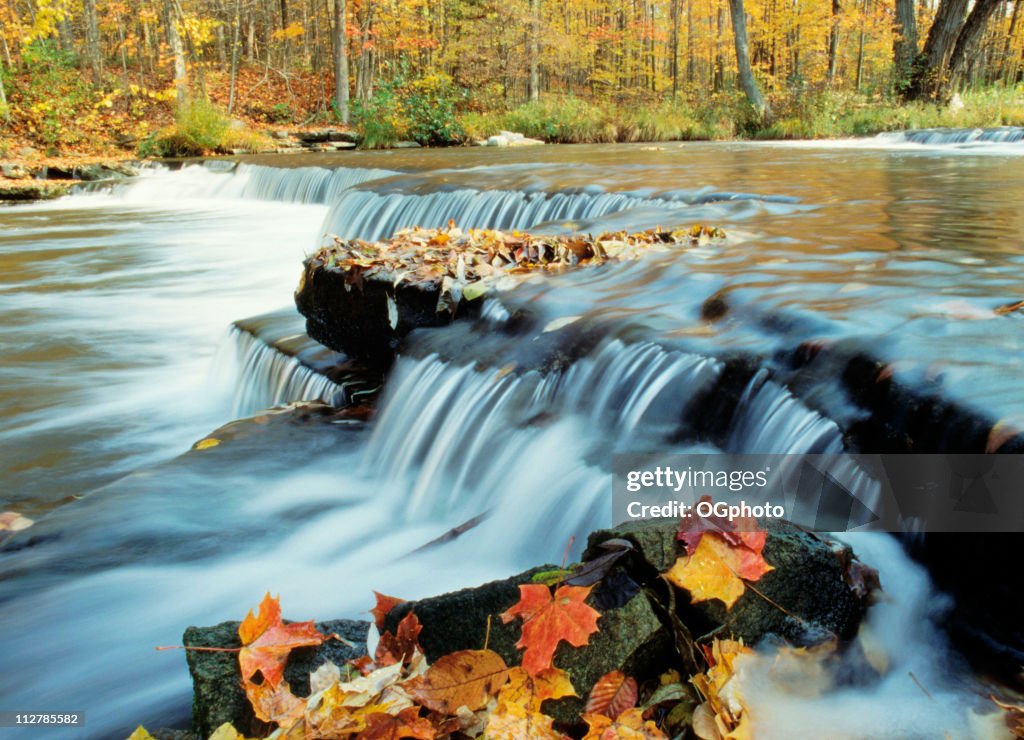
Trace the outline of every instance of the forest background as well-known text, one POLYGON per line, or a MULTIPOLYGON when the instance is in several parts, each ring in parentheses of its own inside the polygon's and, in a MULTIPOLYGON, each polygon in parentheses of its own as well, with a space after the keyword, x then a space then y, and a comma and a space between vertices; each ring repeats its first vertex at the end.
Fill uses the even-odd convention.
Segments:
POLYGON ((1024 125, 1024 31, 1019 0, 455 0, 1 0, 0 13, 0 159, 104 154, 110 156, 180 155, 274 148, 273 130, 331 125, 352 126, 365 147, 387 146, 404 139, 427 145, 460 144, 507 129, 552 142, 654 141, 695 139, 832 137, 929 126, 1024 125))

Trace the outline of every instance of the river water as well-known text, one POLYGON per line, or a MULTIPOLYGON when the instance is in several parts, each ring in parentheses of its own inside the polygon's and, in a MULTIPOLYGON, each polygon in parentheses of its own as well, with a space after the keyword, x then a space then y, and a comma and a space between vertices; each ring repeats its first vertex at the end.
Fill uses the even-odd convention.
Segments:
MULTIPOLYGON (((607 452, 663 444, 670 421, 722 370, 719 357, 738 350, 772 356, 806 340, 868 348, 909 379, 927 379, 945 395, 983 414, 1024 426, 1024 334, 1020 314, 996 315, 992 309, 1024 298, 1024 143, 934 136, 816 144, 691 144, 542 147, 518 150, 441 150, 259 158, 147 172, 134 182, 53 202, 0 209, 0 505, 39 520, 0 551, 0 710, 86 710, 88 737, 119 736, 141 721, 151 727, 187 723, 190 686, 181 653, 153 651, 153 646, 177 643, 185 626, 239 618, 268 590, 281 594, 286 615, 295 618, 357 616, 371 605, 371 588, 412 598, 498 578, 545 560, 558 562, 573 535, 577 555, 586 532, 610 522, 607 452), (730 234, 727 243, 527 285, 515 296, 547 319, 605 321, 615 325, 604 342, 559 376, 496 374, 427 353, 400 359, 387 381, 380 414, 365 428, 297 431, 291 443, 260 448, 258 440, 222 465, 165 464, 214 428, 273 403, 326 396, 334 388, 230 327, 233 321, 289 306, 303 256, 333 234, 376 239, 406 225, 441 226, 451 218, 461 226, 563 232, 714 223, 730 234), (448 546, 406 558, 410 551, 487 509, 486 522, 448 546), (728 303, 727 320, 705 322, 700 310, 711 295, 728 303)), ((862 535, 852 543, 881 573, 893 596, 871 616, 895 666, 889 680, 856 692, 839 692, 815 711, 762 690, 765 737, 785 737, 795 718, 854 738, 881 736, 865 707, 884 702, 893 737, 973 736, 969 679, 921 620, 944 604, 891 540, 862 535), (941 711, 906 676, 910 670, 939 700, 941 711)), ((843 404, 826 387, 802 400, 767 382, 751 391, 721 444, 732 451, 841 450, 842 432, 823 410, 843 404)), ((286 313, 279 335, 301 329, 286 313)))

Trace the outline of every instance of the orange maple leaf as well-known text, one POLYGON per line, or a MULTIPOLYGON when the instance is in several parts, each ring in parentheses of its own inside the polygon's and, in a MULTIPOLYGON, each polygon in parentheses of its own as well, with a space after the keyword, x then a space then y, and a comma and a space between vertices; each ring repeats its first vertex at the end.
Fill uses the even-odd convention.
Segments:
POLYGON ((592 586, 583 587, 563 585, 558 587, 553 598, 549 587, 542 584, 520 584, 520 600, 500 616, 505 624, 519 616, 523 621, 521 637, 516 646, 525 649, 521 666, 533 677, 552 666, 553 654, 559 642, 563 640, 576 647, 588 644, 590 635, 598 630, 597 621, 601 614, 583 601, 589 596, 592 586))
POLYGON ((384 619, 390 611, 399 604, 404 603, 405 600, 373 591, 376 601, 375 607, 369 611, 374 617, 375 624, 379 631, 384 631, 384 619))
POLYGON ((243 681, 249 683, 257 671, 261 673, 264 681, 274 688, 280 685, 289 653, 293 648, 320 645, 328 637, 318 632, 313 621, 284 624, 282 620, 279 599, 267 593, 262 601, 257 617, 250 611, 239 627, 239 635, 244 645, 238 655, 243 681))

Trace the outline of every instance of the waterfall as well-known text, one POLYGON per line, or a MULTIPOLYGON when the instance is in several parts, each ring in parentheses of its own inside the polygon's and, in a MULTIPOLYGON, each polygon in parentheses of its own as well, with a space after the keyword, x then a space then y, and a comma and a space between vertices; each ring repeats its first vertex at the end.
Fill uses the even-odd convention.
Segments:
POLYGON ((161 169, 146 169, 140 176, 113 186, 113 192, 130 201, 157 199, 165 201, 203 199, 247 199, 307 204, 327 204, 337 201, 343 192, 357 185, 374 180, 396 176, 397 172, 385 169, 341 167, 334 168, 314 167, 284 168, 218 161, 201 164, 187 165, 176 171, 161 169))
MULTIPOLYGON (((793 203, 794 199, 782 196, 761 196, 745 193, 718 192, 709 190, 664 192, 653 196, 632 192, 604 192, 585 189, 558 191, 482 190, 463 188, 421 194, 400 192, 377 192, 371 187, 346 190, 333 204, 324 220, 322 231, 323 235, 372 240, 386 238, 402 228, 413 226, 440 228, 452 220, 461 228, 526 229, 545 222, 574 221, 596 218, 619 212, 645 208, 667 212, 688 207, 727 202, 761 201, 767 203, 793 203)), ((678 217, 664 216, 667 224, 676 221, 678 217)), ((646 228, 658 223, 654 219, 646 228)))
MULTIPOLYGON (((533 502, 562 522, 574 511, 571 531, 582 533, 608 522, 607 474, 613 450, 638 440, 660 445, 676 429, 689 402, 719 376, 721 364, 707 357, 666 350, 651 344, 629 345, 613 339, 563 371, 511 373, 505 369, 477 370, 472 364, 450 365, 433 356, 421 360, 401 359, 390 376, 381 415, 366 453, 366 470, 386 470, 389 478, 409 492, 404 509, 408 515, 438 515, 454 509, 470 517, 495 505, 515 505, 520 491, 545 490, 543 503, 533 502), (545 481, 533 489, 523 481, 523 475, 545 481)), ((554 522, 524 509, 522 526, 551 527, 554 522)))
POLYGON ((344 405, 349 400, 345 387, 301 363, 297 358, 283 353, 252 334, 236 326, 231 326, 225 345, 237 370, 233 373, 224 374, 218 369, 218 376, 238 379, 233 385, 232 415, 236 417, 249 416, 264 409, 296 401, 320 400, 335 406, 344 405))
POLYGON ((911 130, 878 134, 876 138, 881 141, 895 143, 909 143, 927 145, 1001 144, 1024 142, 1024 127, 1007 126, 987 129, 948 129, 940 128, 911 130))

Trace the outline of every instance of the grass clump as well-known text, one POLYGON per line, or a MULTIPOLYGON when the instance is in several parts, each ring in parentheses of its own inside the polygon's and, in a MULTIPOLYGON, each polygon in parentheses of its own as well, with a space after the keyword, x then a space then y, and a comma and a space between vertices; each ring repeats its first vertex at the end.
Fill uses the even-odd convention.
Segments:
POLYGON ((268 148, 269 144, 266 138, 233 121, 211 102, 205 99, 197 98, 178 105, 175 112, 175 123, 148 136, 140 144, 138 153, 142 156, 179 157, 200 156, 211 153, 231 153, 235 150, 260 151, 268 148))

